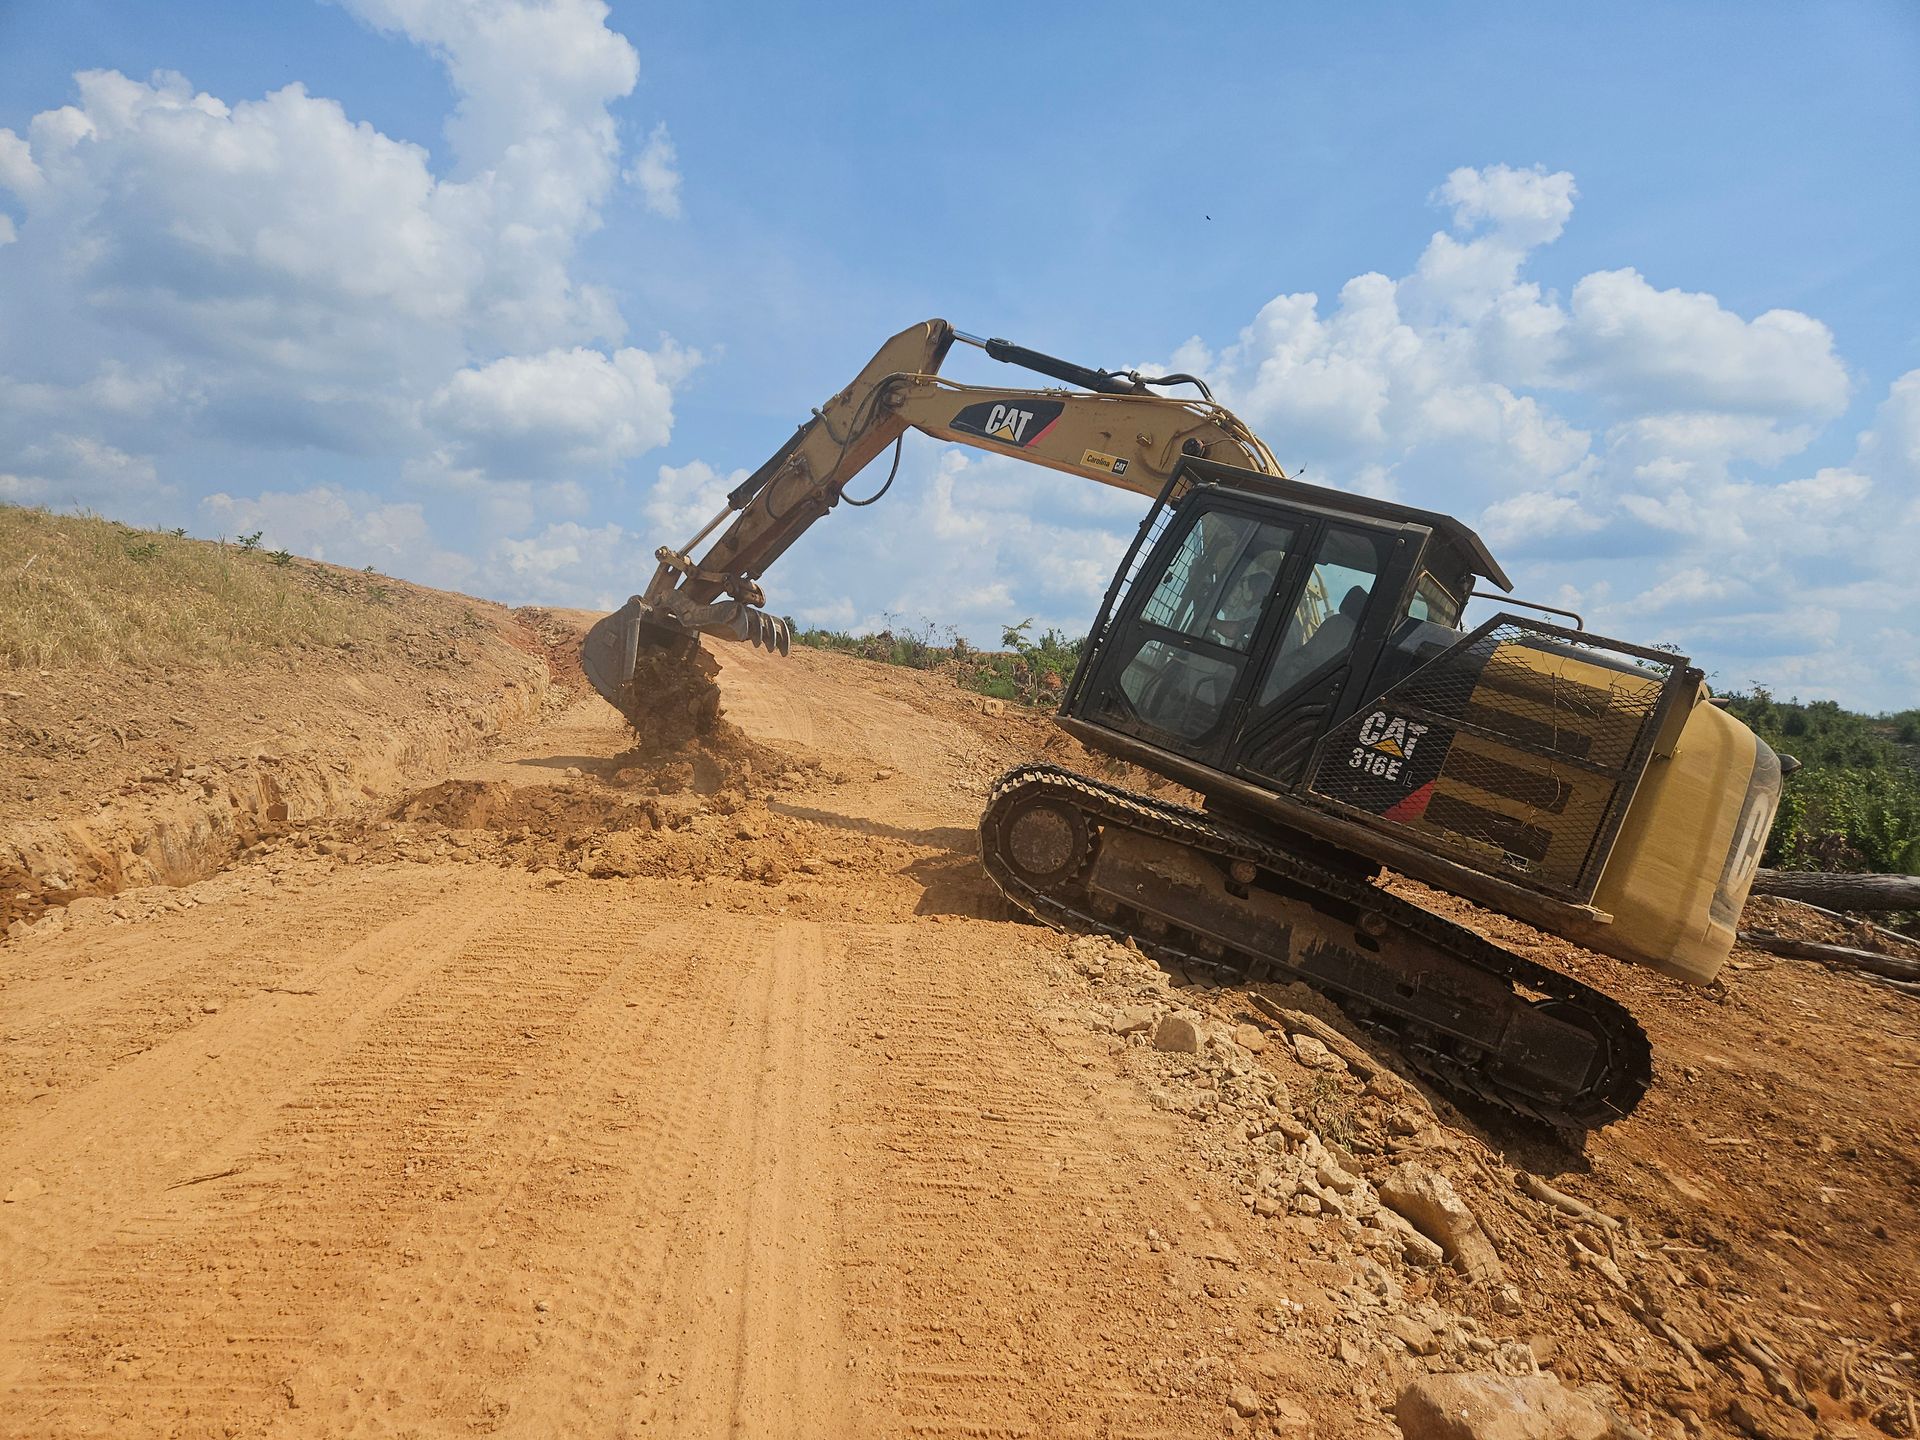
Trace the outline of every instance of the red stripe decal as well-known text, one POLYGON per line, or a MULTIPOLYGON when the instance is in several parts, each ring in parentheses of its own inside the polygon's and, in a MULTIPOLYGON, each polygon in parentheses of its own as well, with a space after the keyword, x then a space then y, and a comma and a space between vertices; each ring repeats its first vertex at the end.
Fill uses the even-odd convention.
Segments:
POLYGON ((1430 781, 1407 795, 1384 812, 1382 818, 1399 823, 1409 823, 1422 817, 1432 797, 1435 783, 1430 781))

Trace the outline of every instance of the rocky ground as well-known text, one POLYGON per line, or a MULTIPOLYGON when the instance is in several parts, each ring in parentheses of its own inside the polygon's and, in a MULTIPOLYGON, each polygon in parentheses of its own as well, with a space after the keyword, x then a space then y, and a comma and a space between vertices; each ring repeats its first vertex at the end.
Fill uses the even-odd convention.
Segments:
MULTIPOLYGON (((0 949, 0 1434, 1041 1434, 1778 1437, 1915 1435, 1914 1202, 1920 1194, 1920 1125, 1905 1102, 1920 1067, 1920 1013, 1909 998, 1803 964, 1740 952, 1723 985, 1692 991, 1407 884, 1403 891, 1626 1000, 1655 1039, 1657 1081, 1636 1115, 1580 1142, 1456 1107, 1410 1078, 1307 990, 1198 984, 1110 941, 1061 936, 1011 918, 973 859, 972 821, 994 775, 1031 755, 1092 764, 1036 716, 988 711, 938 678, 810 652, 783 661, 731 648, 720 658, 728 727, 681 751, 643 744, 563 672, 564 707, 452 771, 247 836, 215 874, 40 906, 0 949)), ((573 616, 534 616, 524 624, 564 670, 573 616)))

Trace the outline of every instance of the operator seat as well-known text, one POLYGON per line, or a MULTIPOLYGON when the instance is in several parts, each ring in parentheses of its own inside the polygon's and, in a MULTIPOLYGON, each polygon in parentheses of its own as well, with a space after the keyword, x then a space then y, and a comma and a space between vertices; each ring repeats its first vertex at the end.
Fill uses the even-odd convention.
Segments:
POLYGON ((1298 683, 1350 650, 1369 596, 1366 587, 1355 585, 1348 590, 1337 611, 1328 616, 1303 644, 1299 639, 1299 618, 1297 614, 1290 622, 1280 651, 1259 696, 1259 703, 1265 705, 1291 691, 1298 683))

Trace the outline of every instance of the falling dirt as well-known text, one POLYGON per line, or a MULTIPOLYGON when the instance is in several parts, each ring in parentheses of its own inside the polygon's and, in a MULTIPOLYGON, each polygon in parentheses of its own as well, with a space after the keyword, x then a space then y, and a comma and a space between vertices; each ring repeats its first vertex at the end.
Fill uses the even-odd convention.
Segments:
POLYGON ((75 900, 0 953, 0 1436, 177 1435, 1222 1435, 1391 1440, 1396 1396, 1442 1371, 1575 1387, 1650 1440, 1911 1438, 1920 1260, 1907 1233, 1920 1180, 1920 1128, 1904 1099, 1920 1069, 1920 1021, 1912 1000, 1810 966, 1739 952, 1721 987, 1692 991, 1411 886, 1407 893, 1626 1000, 1655 1038, 1657 1081, 1639 1113, 1578 1145, 1459 1108, 1404 1077, 1308 992, 1196 985, 1109 941, 1065 937, 1010 918, 974 859, 974 818, 994 776, 1035 753, 1082 765, 1035 716, 990 714, 944 679, 806 651, 784 660, 733 650, 719 658, 725 717, 645 741, 590 695, 444 780, 351 814, 280 826, 211 878, 75 900), (1388 1202, 1419 1175, 1453 1192, 1498 1268, 1456 1264, 1388 1202))
POLYGON ((722 723, 718 667, 711 655, 697 645, 687 647, 639 648, 633 675, 623 687, 618 707, 636 734, 641 748, 649 752, 672 750, 711 735, 722 723))

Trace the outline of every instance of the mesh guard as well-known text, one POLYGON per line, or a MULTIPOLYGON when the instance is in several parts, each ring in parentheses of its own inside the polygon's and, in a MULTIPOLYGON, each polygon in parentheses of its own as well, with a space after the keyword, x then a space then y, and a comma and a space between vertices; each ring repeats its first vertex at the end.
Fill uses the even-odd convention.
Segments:
POLYGON ((1470 867, 1579 904, 1590 899, 1669 708, 1694 673, 1684 658, 1502 613, 1332 728, 1315 751, 1307 790, 1324 808, 1392 833, 1470 867))

